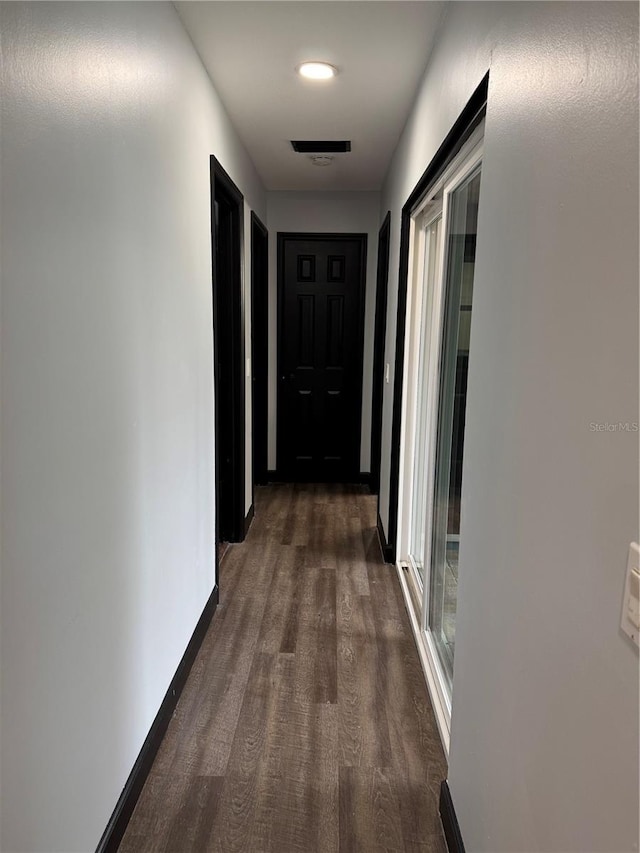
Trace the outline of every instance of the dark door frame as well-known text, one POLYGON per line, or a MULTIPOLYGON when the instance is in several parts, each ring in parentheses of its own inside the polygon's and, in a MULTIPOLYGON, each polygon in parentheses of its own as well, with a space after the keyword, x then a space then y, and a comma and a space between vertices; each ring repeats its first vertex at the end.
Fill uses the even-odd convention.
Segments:
POLYGON ((349 241, 360 243, 360 264, 358 338, 357 344, 358 360, 356 367, 360 379, 357 390, 357 408, 360 413, 356 452, 358 472, 360 468, 361 436, 362 428, 362 386, 364 355, 364 332, 366 285, 367 246, 368 235, 364 233, 277 232, 277 354, 278 398, 276 402, 276 423, 277 445, 276 474, 278 479, 282 479, 282 427, 280 415, 280 402, 279 398, 283 374, 283 353, 282 336, 284 309, 284 245, 286 240, 349 241))
POLYGON ((374 341, 371 438, 370 483, 371 493, 379 495, 380 483, 382 415, 384 380, 387 297, 389 265, 390 235, 390 211, 388 211, 379 232, 378 239, 374 341))
POLYGON ((240 542, 245 534, 245 372, 244 305, 242 290, 242 268, 244 205, 243 195, 213 154, 210 159, 213 312, 214 346, 215 442, 215 457, 216 553, 219 541, 240 542), (221 203, 230 209, 231 248, 226 275, 219 268, 217 247, 218 229, 216 223, 215 202, 221 203), (220 478, 223 464, 231 467, 227 494, 221 495, 220 478), (229 327, 225 331, 225 345, 221 341, 222 335, 217 333, 224 317, 231 318, 229 327), (222 504, 223 500, 225 505, 223 522, 222 504), (228 405, 222 405, 223 400, 228 401, 228 405))
POLYGON ((392 425, 388 529, 384 549, 386 562, 396 562, 398 518, 401 432, 402 428, 402 404, 404 373, 405 336, 410 239, 410 226, 412 214, 419 205, 429 188, 442 173, 484 117, 486 113, 489 79, 488 71, 476 89, 408 198, 402 209, 396 329, 396 343, 393 398, 393 416, 392 425))
POLYGON ((252 386, 252 485, 268 483, 268 309, 269 305, 268 282, 268 233, 266 228, 252 210, 251 215, 251 352, 252 386))

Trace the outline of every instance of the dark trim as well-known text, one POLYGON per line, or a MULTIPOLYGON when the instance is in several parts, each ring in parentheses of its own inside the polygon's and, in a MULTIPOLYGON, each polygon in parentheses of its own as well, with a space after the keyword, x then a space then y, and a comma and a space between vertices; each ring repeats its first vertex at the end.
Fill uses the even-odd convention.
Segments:
POLYGON ((215 156, 210 155, 212 268, 214 347, 215 427, 216 481, 216 546, 222 540, 238 542, 243 540, 245 509, 245 441, 246 429, 245 406, 245 310, 242 283, 244 228, 244 197, 215 156), (219 281, 217 266, 215 202, 219 196, 233 211, 233 254, 230 280, 219 281), (225 296, 232 303, 231 352, 221 353, 219 335, 215 332, 220 326, 220 303, 225 296), (226 494, 222 496, 218 478, 223 465, 223 450, 220 445, 223 421, 231 427, 224 433, 232 436, 226 458, 231 460, 232 476, 226 494), (221 507, 223 499, 226 505, 231 504, 229 529, 220 531, 221 507), (222 381, 229 382, 230 408, 220 405, 222 381), (221 355, 231 361, 231 367, 223 374, 221 368, 221 355), (223 296, 222 286, 228 288, 223 296))
POLYGON ((397 541, 401 425, 402 409, 403 379, 409 251, 410 218, 432 184, 438 179, 484 117, 486 112, 489 76, 487 72, 443 142, 407 200, 402 210, 396 329, 396 346, 394 376, 390 474, 388 543, 394 554, 394 563, 397 541))
POLYGON ((359 473, 359 477, 357 481, 358 484, 365 485, 370 488, 371 484, 371 472, 361 472, 359 473))
POLYGON ((372 383, 371 452, 370 464, 371 472, 371 492, 379 495, 380 483, 382 420, 382 413, 384 390, 385 356, 386 326, 390 239, 390 223, 391 215, 389 210, 379 230, 377 254, 376 295, 374 330, 374 349, 372 383))
POLYGON ((445 779, 441 784, 439 808, 442 824, 449 853, 466 853, 460 829, 454 807, 448 783, 445 779))
POLYGON ((252 503, 245 517, 244 524, 244 538, 247 535, 255 514, 254 508, 254 504, 252 503))
POLYGON ((216 584, 204 608, 193 633, 139 754, 101 839, 96 849, 96 853, 116 853, 119 846, 161 743, 203 640, 210 624, 218 603, 218 588, 216 584))
POLYGON ((278 471, 270 468, 267 472, 267 483, 279 483, 288 482, 278 471))
POLYGON ((268 282, 268 230, 252 210, 251 216, 251 332, 252 438, 252 485, 267 483, 268 455, 268 309, 269 305, 268 282))
POLYGON ((382 554, 386 563, 395 564, 395 556, 392 549, 389 548, 386 538, 381 518, 378 511, 377 518, 377 528, 382 554))
MULTIPOLYGON (((283 347, 281 331, 283 327, 284 297, 284 245, 287 240, 342 241, 358 241, 360 245, 360 264, 358 342, 359 361, 357 367, 357 372, 360 379, 357 390, 357 408, 360 414, 357 444, 354 455, 357 464, 360 464, 362 422, 364 352, 364 336, 368 233, 277 232, 277 376, 279 380, 282 375, 283 347)), ((281 469, 282 449, 283 440, 280 419, 280 405, 277 397, 276 402, 276 470, 281 469)), ((296 479, 289 476, 283 481, 290 482, 296 479)), ((348 477, 343 482, 353 482, 353 477, 348 477)))

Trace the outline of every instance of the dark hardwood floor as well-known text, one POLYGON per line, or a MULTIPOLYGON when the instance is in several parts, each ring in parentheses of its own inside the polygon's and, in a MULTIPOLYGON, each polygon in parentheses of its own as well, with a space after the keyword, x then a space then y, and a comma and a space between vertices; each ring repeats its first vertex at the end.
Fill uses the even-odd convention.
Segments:
POLYGON ((220 603, 121 845, 119 853, 237 853, 378 853, 446 853, 438 813, 439 784, 446 775, 446 765, 395 570, 382 562, 376 528, 376 501, 359 486, 275 485, 256 489, 256 516, 245 542, 230 549, 220 570, 220 603))

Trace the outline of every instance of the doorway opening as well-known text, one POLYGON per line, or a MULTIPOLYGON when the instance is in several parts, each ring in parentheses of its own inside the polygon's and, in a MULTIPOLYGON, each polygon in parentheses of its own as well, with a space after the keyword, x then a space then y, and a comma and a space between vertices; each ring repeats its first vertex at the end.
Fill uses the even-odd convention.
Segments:
POLYGON ((459 564, 464 568, 464 445, 476 247, 484 129, 482 109, 465 138, 436 177, 419 189, 419 198, 402 213, 408 232, 406 263, 405 333, 398 505, 398 571, 445 749, 449 751, 455 647, 459 564))
POLYGON ((211 167, 213 294, 215 424, 215 475, 216 543, 218 555, 224 552, 224 543, 240 542, 244 539, 245 499, 245 381, 244 310, 242 292, 241 260, 243 241, 243 196, 216 158, 211 156, 211 167))
POLYGON ((252 385, 252 457, 253 485, 265 485, 268 481, 268 309, 269 305, 268 282, 268 231, 253 211, 251 217, 251 361, 252 385))
POLYGON ((383 389, 384 389, 386 321, 390 241, 390 212, 387 213, 379 232, 378 242, 374 344, 372 410, 370 488, 372 493, 379 494, 380 486, 381 446, 383 389))

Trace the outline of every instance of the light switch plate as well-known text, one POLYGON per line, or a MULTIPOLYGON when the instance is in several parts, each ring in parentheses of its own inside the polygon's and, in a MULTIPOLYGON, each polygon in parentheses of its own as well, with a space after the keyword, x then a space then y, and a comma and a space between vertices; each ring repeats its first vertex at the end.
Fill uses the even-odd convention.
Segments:
POLYGON ((638 543, 632 542, 629 547, 621 621, 621 628, 625 634, 631 638, 636 645, 640 647, 640 547, 638 543))

